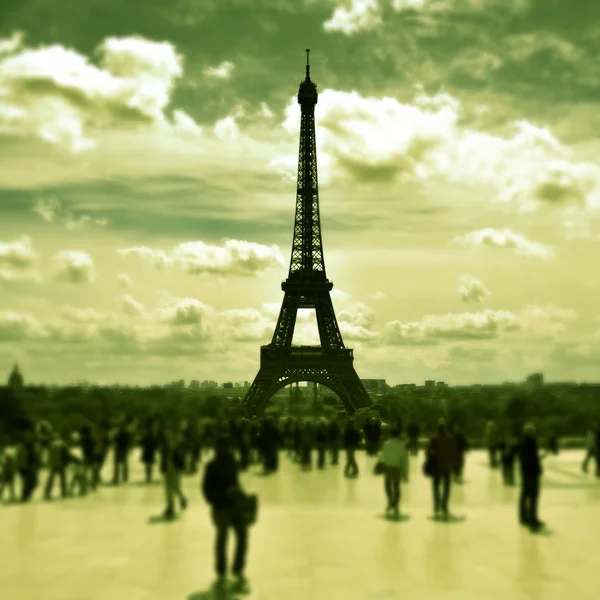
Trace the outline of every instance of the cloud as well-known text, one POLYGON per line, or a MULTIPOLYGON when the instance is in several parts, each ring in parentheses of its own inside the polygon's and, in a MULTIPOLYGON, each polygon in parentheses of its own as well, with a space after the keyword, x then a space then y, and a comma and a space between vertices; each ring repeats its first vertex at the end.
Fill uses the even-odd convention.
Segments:
POLYGON ((202 323, 206 315, 212 311, 212 309, 198 300, 191 298, 172 298, 162 308, 158 310, 159 319, 173 325, 198 325, 202 323))
POLYGON ((90 225, 105 227, 109 222, 105 219, 97 219, 84 214, 75 215, 62 207, 59 201, 55 196, 44 198, 37 199, 32 211, 37 214, 47 223, 62 222, 68 231, 72 231, 85 229, 90 225))
MULTIPOLYGON (((171 43, 150 41, 138 36, 122 38, 108 37, 98 47, 95 53, 99 59, 99 65, 92 64, 88 58, 71 49, 58 44, 28 48, 13 44, 10 54, 0 56, 0 87, 3 91, 0 101, 0 132, 8 135, 39 138, 51 144, 61 146, 75 152, 88 150, 97 145, 95 133, 107 129, 152 126, 168 132, 178 132, 184 122, 190 130, 191 118, 179 110, 173 123, 166 114, 176 81, 183 75, 183 60, 171 43)), ((0 46, 8 47, 8 40, 0 40, 0 46)))
POLYGON ((337 31, 349 35, 356 33, 358 31, 373 29, 381 24, 381 18, 379 11, 378 0, 345 0, 342 6, 336 6, 332 15, 323 25, 324 31, 337 31))
POLYGON ((388 298, 387 294, 381 291, 378 291, 373 294, 372 294, 371 298, 376 301, 379 301, 384 300, 388 298))
POLYGON ((516 254, 544 259, 548 259, 554 256, 553 251, 542 244, 535 242, 529 240, 522 235, 514 232, 509 229, 499 230, 491 228, 486 228, 481 230, 473 231, 467 234, 454 238, 453 242, 461 246, 475 248, 486 246, 494 248, 502 248, 514 250, 516 254))
POLYGON ((535 338, 539 339, 554 338, 565 331, 567 323, 578 318, 574 311, 550 305, 543 306, 527 305, 517 313, 510 311, 487 309, 477 312, 451 313, 443 315, 427 315, 419 321, 403 322, 395 320, 385 323, 382 340, 391 346, 414 345, 438 345, 441 341, 478 340, 489 340, 498 338, 506 334, 523 334, 531 339, 535 338))
POLYGON ((434 345, 443 340, 471 340, 492 339, 498 337, 501 333, 515 331, 521 328, 518 317, 513 312, 497 310, 486 309, 480 312, 450 313, 443 315, 426 315, 421 321, 403 323, 399 321, 392 321, 387 323, 384 328, 384 339, 391 345, 434 345))
POLYGON ((221 246, 209 245, 199 241, 181 243, 170 252, 146 247, 135 247, 116 250, 120 255, 125 256, 134 255, 160 269, 172 265, 176 266, 190 274, 209 274, 256 275, 269 268, 284 265, 284 259, 278 247, 274 245, 270 247, 255 243, 241 240, 225 240, 221 246))
MULTIPOLYGON (((448 182, 496 188, 497 193, 489 198, 494 201, 513 204, 518 210, 531 212, 543 206, 559 207, 582 206, 591 210, 600 209, 600 166, 588 162, 575 162, 571 160, 572 151, 555 137, 547 126, 539 126, 524 120, 517 120, 506 126, 506 135, 502 136, 482 132, 464 126, 462 105, 458 99, 444 92, 429 96, 420 88, 410 103, 403 103, 391 97, 363 97, 357 91, 348 92, 326 89, 320 93, 315 112, 316 133, 319 145, 319 174, 325 186, 338 181, 393 183, 399 179, 419 181, 438 177, 448 182)), ((269 162, 269 169, 279 174, 288 181, 296 181, 297 155, 278 155, 269 162)), ((288 102, 282 126, 289 136, 297 136, 300 125, 300 107, 293 96, 288 102)))
POLYGON ((95 271, 92 257, 88 254, 82 251, 66 250, 60 252, 55 255, 56 270, 55 277, 59 281, 75 284, 84 284, 93 283, 95 279, 95 271))
POLYGON ((274 114, 269 107, 265 102, 261 102, 260 105, 260 109, 262 116, 269 119, 274 118, 274 114))
POLYGON ((46 338, 47 334, 42 324, 36 318, 31 315, 12 311, 0 311, 0 342, 15 342, 27 340, 34 340, 46 338))
POLYGON ((38 271, 34 268, 37 263, 39 256, 33 247, 31 239, 28 236, 24 235, 12 242, 0 242, 0 282, 20 282, 39 281, 40 277, 38 271))
POLYGON ((222 140, 234 140, 238 139, 240 132, 235 120, 234 116, 230 115, 216 122, 213 129, 216 137, 222 140))
POLYGON ((121 297, 121 306, 123 311, 127 314, 131 316, 141 316, 144 312, 144 308, 142 304, 131 296, 126 294, 121 297))
POLYGON ((460 295, 463 302, 474 302, 481 303, 484 297, 490 295, 489 290, 485 287, 481 281, 476 278, 469 276, 463 276, 459 278, 459 285, 458 292, 460 295))
POLYGON ((24 38, 24 34, 19 31, 14 31, 10 38, 6 38, 0 39, 0 55, 5 54, 9 54, 13 53, 19 49, 22 45, 24 38))
POLYGON ((205 68, 203 72, 205 76, 220 79, 229 79, 234 69, 234 63, 227 61, 225 61, 214 67, 209 67, 205 68))
POLYGON ((128 275, 124 273, 119 273, 117 277, 118 278, 119 286, 123 289, 127 290, 132 289, 136 286, 134 282, 129 275, 128 275))
POLYGON ((80 309, 70 306, 64 306, 60 311, 60 317, 70 322, 82 324, 96 324, 105 320, 106 316, 92 308, 80 309))

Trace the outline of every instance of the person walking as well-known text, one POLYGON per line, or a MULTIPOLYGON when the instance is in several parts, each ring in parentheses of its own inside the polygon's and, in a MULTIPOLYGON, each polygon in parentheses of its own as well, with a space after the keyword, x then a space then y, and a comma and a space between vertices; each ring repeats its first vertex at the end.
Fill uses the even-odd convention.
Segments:
POLYGON ((498 434, 497 427, 494 421, 490 420, 487 424, 486 429, 486 443, 488 451, 489 459, 489 466, 493 469, 497 468, 498 464, 497 454, 498 450, 498 434))
POLYGON ((503 483, 507 486, 512 486, 515 484, 514 469, 516 456, 517 456, 519 447, 517 438, 512 431, 508 431, 498 446, 500 453, 500 458, 502 469, 503 483))
POLYGON ((22 433, 22 441, 17 447, 16 463, 18 472, 21 479, 21 502, 28 502, 31 498, 38 484, 39 471, 41 459, 37 445, 33 426, 27 426, 22 433))
POLYGON ((401 429, 398 427, 393 427, 390 431, 390 436, 383 445, 380 457, 380 459, 384 466, 384 487, 388 502, 386 512, 393 511, 394 517, 399 518, 400 488, 400 480, 408 481, 408 466, 409 460, 407 447, 401 437, 401 429))
POLYGON ((185 441, 182 433, 180 429, 173 425, 168 425, 165 429, 162 440, 161 455, 161 471, 164 476, 164 483, 166 506, 163 515, 165 519, 173 519, 175 516, 175 499, 178 498, 180 503, 180 508, 184 511, 187 507, 187 499, 183 493, 181 487, 181 476, 185 468, 186 452, 185 441))
POLYGON ((328 443, 331 454, 331 465, 337 465, 339 460, 339 448, 341 437, 341 430, 339 422, 337 418, 333 418, 328 427, 328 443))
POLYGON ((315 430, 315 443, 317 450, 317 468, 322 470, 325 466, 325 457, 328 439, 328 430, 326 421, 324 419, 320 419, 315 430))
POLYGON ((0 445, 0 503, 3 499, 4 489, 7 488, 9 492, 9 501, 12 503, 16 501, 15 488, 16 462, 15 457, 10 450, 3 445, 0 445))
POLYGON ((44 490, 44 496, 45 500, 51 500, 55 477, 58 476, 60 485, 60 489, 62 498, 68 497, 67 478, 67 468, 69 461, 69 454, 68 447, 58 431, 54 429, 53 437, 48 450, 48 473, 44 490))
POLYGON ((521 474, 521 489, 519 501, 519 517, 520 523, 533 529, 538 529, 545 524, 538 519, 538 505, 540 490, 540 481, 543 471, 540 457, 538 451, 538 447, 535 428, 532 423, 528 423, 525 427, 523 433, 523 439, 519 449, 519 458, 521 474))
POLYGON ((149 419, 146 424, 145 430, 140 441, 141 449, 141 461, 144 465, 146 483, 149 484, 152 482, 153 470, 156 459, 156 453, 159 443, 155 430, 155 423, 153 419, 149 419))
POLYGON ((215 565, 219 583, 225 583, 227 568, 227 544, 229 529, 233 529, 236 539, 236 545, 232 573, 241 583, 244 579, 244 572, 248 547, 248 528, 238 513, 234 510, 235 494, 240 490, 239 473, 235 458, 231 450, 231 442, 228 437, 220 436, 216 441, 214 458, 206 465, 201 487, 205 499, 211 507, 211 518, 216 529, 215 552, 215 565))
POLYGON ((444 517, 449 517, 449 511, 448 506, 451 488, 451 473, 456 467, 458 459, 458 454, 456 442, 453 436, 449 434, 445 419, 441 418, 438 422, 437 432, 431 436, 427 444, 426 453, 433 461, 435 466, 433 471, 432 480, 434 507, 434 512, 436 516, 440 514, 444 517))
POLYGON ((407 433, 409 441, 410 452, 412 456, 417 456, 418 452, 420 428, 417 422, 412 419, 407 427, 407 433))
POLYGON ((358 477, 359 473, 359 469, 357 464, 355 455, 361 440, 361 435, 354 422, 351 418, 347 423, 344 433, 343 440, 346 453, 346 463, 344 471, 344 475, 347 477, 358 477))

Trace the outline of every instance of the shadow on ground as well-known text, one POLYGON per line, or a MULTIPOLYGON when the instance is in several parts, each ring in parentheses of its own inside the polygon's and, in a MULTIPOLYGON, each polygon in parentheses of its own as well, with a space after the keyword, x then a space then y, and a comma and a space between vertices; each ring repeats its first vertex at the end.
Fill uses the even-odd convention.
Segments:
POLYGON ((250 593, 247 583, 241 584, 227 584, 223 585, 216 582, 208 589, 209 590, 196 592, 189 595, 185 600, 238 600, 245 595, 250 593))
POLYGON ((395 515, 389 513, 385 513, 385 514, 378 515, 378 518, 389 521, 394 522, 402 522, 410 520, 410 515, 406 514, 401 514, 397 516, 393 516, 395 515))
POLYGON ((170 518, 161 514, 159 515, 151 515, 148 519, 148 524, 162 524, 171 523, 179 519, 179 515, 177 514, 170 518))
POLYGON ((466 516, 462 515, 450 515, 445 516, 441 515, 431 515, 427 517, 428 519, 436 522, 445 523, 460 523, 466 521, 466 516))

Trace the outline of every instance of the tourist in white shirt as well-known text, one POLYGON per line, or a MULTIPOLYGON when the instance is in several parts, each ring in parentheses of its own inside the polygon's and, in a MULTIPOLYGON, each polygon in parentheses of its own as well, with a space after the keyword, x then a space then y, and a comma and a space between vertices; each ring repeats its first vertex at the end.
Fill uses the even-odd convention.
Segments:
POLYGON ((393 511, 395 517, 399 517, 400 487, 400 480, 408 481, 408 464, 409 466, 408 452, 405 443, 401 437, 401 428, 397 426, 391 429, 390 433, 390 437, 384 444, 380 455, 380 459, 385 468, 384 483, 385 481, 385 490, 388 500, 388 504, 386 512, 393 511))

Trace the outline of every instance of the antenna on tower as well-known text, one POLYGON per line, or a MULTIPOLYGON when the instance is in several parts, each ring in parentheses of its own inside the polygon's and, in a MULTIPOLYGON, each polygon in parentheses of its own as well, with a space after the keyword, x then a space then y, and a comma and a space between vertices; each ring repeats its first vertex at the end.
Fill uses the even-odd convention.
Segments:
POLYGON ((310 77, 309 72, 309 55, 310 49, 306 49, 306 53, 307 57, 306 56, 307 61, 306 66, 306 77, 308 78, 310 77))

